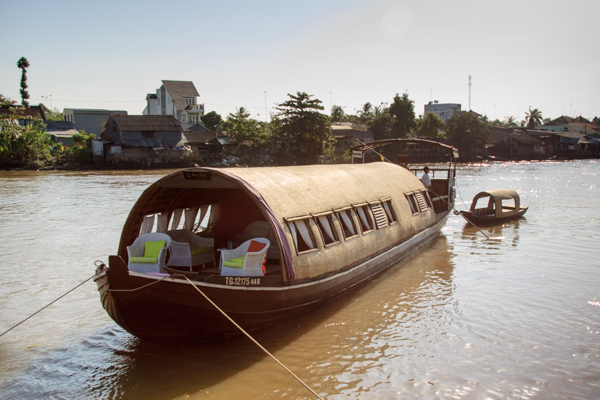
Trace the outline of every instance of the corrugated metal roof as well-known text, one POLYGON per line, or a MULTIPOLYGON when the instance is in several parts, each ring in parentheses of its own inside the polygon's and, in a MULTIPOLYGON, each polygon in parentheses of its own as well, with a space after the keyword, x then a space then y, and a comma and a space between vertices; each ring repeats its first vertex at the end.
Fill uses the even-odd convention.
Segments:
POLYGON ((70 138, 74 135, 79 133, 79 131, 75 129, 70 129, 68 130, 47 131, 48 134, 57 138, 70 138))
POLYGON ((182 132, 183 130, 181 125, 174 116, 170 115, 114 115, 110 117, 115 121, 122 132, 160 131, 167 132, 182 132))
POLYGON ((215 133, 210 131, 185 131, 183 134, 186 139, 188 143, 206 143, 215 138, 215 133))

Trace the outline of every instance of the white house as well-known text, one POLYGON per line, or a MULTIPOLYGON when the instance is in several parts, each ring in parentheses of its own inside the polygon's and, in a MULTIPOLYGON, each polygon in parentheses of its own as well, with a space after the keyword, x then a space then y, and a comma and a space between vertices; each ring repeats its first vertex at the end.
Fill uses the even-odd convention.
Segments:
POLYGON ((201 122, 200 117, 204 115, 204 104, 197 104, 197 100, 200 95, 191 81, 174 81, 162 80, 162 84, 155 94, 148 94, 146 97, 147 105, 143 112, 143 115, 173 115, 180 123, 184 129, 197 123, 201 122))
POLYGON ((441 119, 443 123, 446 123, 448 119, 452 118, 457 112, 461 111, 461 104, 453 103, 440 103, 435 99, 432 103, 431 101, 426 105, 424 107, 424 113, 433 113, 441 119))

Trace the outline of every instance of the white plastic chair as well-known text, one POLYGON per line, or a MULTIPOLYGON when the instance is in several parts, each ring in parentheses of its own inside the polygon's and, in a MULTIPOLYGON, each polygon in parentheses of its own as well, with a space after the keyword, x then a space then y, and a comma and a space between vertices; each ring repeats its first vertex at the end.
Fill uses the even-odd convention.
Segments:
POLYGON ((131 271, 144 273, 155 272, 164 273, 165 271, 167 253, 172 241, 168 235, 161 233, 147 233, 136 238, 132 245, 127 247, 128 255, 128 269, 131 271), (151 242, 162 241, 165 240, 165 245, 160 250, 157 257, 150 257, 145 255, 146 242, 151 242))
POLYGON ((269 248, 267 252, 267 258, 272 259, 279 259, 279 253, 277 245, 277 242, 269 224, 267 221, 253 221, 245 228, 244 232, 237 236, 236 239, 237 243, 242 243, 250 239, 260 237, 269 239, 270 243, 269 248))
POLYGON ((270 245, 269 239, 257 237, 246 241, 236 248, 231 250, 225 249, 221 249, 221 263, 220 267, 222 276, 264 276, 263 264, 265 260, 267 251, 270 245), (257 245, 251 242, 256 242, 265 246, 257 251, 248 251, 257 245), (231 265, 242 266, 239 268, 231 265), (237 259, 237 262, 232 261, 237 259))
POLYGON ((191 270, 193 266, 215 261, 214 242, 214 238, 203 238, 188 230, 183 229, 179 230, 166 231, 172 239, 171 246, 171 255, 167 265, 170 267, 187 267, 191 270))

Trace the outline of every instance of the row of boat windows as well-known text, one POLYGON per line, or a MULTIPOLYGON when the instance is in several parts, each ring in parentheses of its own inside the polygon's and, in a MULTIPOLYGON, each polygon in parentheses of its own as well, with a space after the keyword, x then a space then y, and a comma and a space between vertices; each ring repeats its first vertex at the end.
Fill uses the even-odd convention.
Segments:
MULTIPOLYGON (((377 229, 384 229, 397 222, 397 218, 391 200, 374 201, 362 204, 349 206, 344 208, 296 219, 286 221, 293 238, 295 248, 298 254, 317 249, 317 245, 311 226, 311 222, 316 226, 324 246, 329 246, 355 237, 361 234, 367 234, 377 229), (341 229, 341 235, 335 227, 334 218, 338 223, 341 229)), ((432 208, 431 200, 426 190, 406 193, 405 195, 414 215, 432 208)))

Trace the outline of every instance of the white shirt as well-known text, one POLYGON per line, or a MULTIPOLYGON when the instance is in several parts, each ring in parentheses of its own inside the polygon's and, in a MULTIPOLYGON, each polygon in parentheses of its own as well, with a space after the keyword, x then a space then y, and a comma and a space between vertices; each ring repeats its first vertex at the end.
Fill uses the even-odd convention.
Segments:
POLYGON ((431 183, 429 175, 426 173, 424 173, 421 178, 422 183, 423 183, 426 188, 430 188, 431 187, 431 183))

